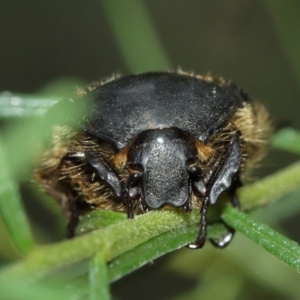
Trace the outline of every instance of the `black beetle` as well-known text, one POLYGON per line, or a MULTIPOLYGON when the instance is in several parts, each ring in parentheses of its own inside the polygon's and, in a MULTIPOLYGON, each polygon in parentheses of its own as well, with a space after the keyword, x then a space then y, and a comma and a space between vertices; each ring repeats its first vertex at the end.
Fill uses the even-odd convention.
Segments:
MULTIPOLYGON (((189 213, 194 206, 201 209, 200 231, 196 241, 188 247, 194 249, 203 247, 206 237, 206 219, 207 207, 216 203, 220 195, 226 191, 234 207, 239 208, 239 201, 236 195, 236 190, 241 184, 241 177, 260 160, 265 151, 270 129, 269 117, 264 107, 251 99, 245 92, 233 84, 220 79, 178 71, 176 72, 157 72, 113 78, 91 85, 86 89, 80 90, 76 99, 66 100, 61 103, 69 105, 68 112, 71 119, 72 110, 83 103, 88 105, 88 110, 80 120, 73 120, 74 125, 61 125, 54 128, 52 148, 45 153, 41 166, 36 172, 36 177, 41 181, 47 192, 56 198, 64 207, 71 219, 68 228, 68 235, 72 237, 79 217, 86 209, 111 209, 117 211, 126 211, 129 218, 133 218, 135 214, 144 213, 152 209, 159 209, 165 206, 179 208, 189 213)), ((233 237, 234 230, 228 227, 228 233, 219 239, 211 241, 216 247, 225 247, 233 237)), ((60 109, 61 102, 54 106, 53 110, 60 109)))

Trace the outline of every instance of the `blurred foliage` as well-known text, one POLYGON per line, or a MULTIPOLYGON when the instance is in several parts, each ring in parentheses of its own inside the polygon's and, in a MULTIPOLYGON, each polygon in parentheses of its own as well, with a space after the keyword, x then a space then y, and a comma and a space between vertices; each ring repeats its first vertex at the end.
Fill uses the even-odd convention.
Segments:
MULTIPOLYGON (((0 94, 0 116, 2 120, 14 120, 13 124, 5 128, 0 140, 0 237, 1 241, 0 250, 0 297, 4 299, 76 299, 111 299, 108 283, 117 280, 157 258, 182 247, 193 240, 198 230, 197 224, 199 217, 196 212, 190 216, 169 211, 152 212, 128 222, 124 215, 110 212, 92 212, 83 219, 78 229, 81 236, 73 240, 54 243, 44 246, 38 245, 37 238, 38 225, 35 220, 28 219, 17 184, 31 177, 37 140, 48 140, 51 126, 63 118, 65 114, 49 118, 40 118, 44 111, 60 98, 68 96, 81 81, 76 79, 65 79, 51 84, 34 95, 17 95, 7 92, 0 94)), ((243 209, 248 211, 247 215, 228 207, 223 208, 222 219, 256 243, 251 243, 238 234, 230 247, 223 251, 212 248, 208 243, 201 251, 191 251, 184 248, 175 252, 163 267, 194 282, 193 287, 176 294, 172 299, 197 299, 201 298, 224 299, 253 299, 257 293, 265 293, 260 298, 271 296, 275 299, 300 299, 300 292, 298 288, 299 273, 299 245, 269 227, 265 223, 282 232, 279 222, 293 216, 299 209, 300 184, 299 163, 244 188, 239 191, 243 209), (288 268, 282 261, 293 267, 288 268), (275 254, 280 260, 269 254, 275 254), (268 208, 260 209, 267 204, 268 208), (268 250, 262 250, 258 245, 268 250)), ((166 69, 172 66, 159 40, 149 13, 141 1, 135 0, 125 5, 109 0, 99 2, 104 10, 128 70, 136 72, 158 69, 166 69)), ((273 18, 294 69, 296 78, 300 83, 299 34, 298 4, 296 0, 285 2, 266 0, 266 4, 273 18)), ((299 132, 290 128, 278 131, 272 138, 272 147, 299 154, 299 132)), ((208 228, 208 235, 215 238, 225 230, 219 223, 208 228)), ((44 201, 31 199, 35 204, 43 206, 44 201)))

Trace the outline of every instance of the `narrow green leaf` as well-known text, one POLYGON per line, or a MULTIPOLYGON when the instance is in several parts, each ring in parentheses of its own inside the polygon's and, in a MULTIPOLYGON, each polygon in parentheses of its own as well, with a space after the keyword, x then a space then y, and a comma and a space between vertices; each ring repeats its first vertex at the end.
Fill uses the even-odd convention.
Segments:
POLYGON ((41 115, 46 112, 48 108, 57 102, 57 100, 40 96, 30 95, 21 95, 15 94, 8 92, 2 92, 0 95, 0 118, 25 117, 37 116, 41 115))
POLYGON ((2 139, 0 138, 0 205, 0 213, 9 232, 12 241, 16 247, 21 253, 25 254, 29 253, 32 249, 34 245, 33 239, 27 218, 20 197, 17 184, 12 180, 7 163, 7 157, 3 145, 2 139))
POLYGON ((152 22, 147 9, 144 5, 144 2, 140 0, 120 1, 102 0, 104 1, 99 1, 104 9, 113 32, 124 59, 126 65, 129 71, 134 73, 141 72, 165 69, 169 69, 171 65, 155 30, 153 22, 152 22))
POLYGON ((277 232, 273 230, 268 226, 251 218, 250 216, 239 211, 231 207, 227 207, 222 214, 222 218, 226 223, 234 228, 256 243, 260 245, 265 249, 287 264, 295 269, 300 274, 300 249, 299 245, 295 242, 290 240, 284 236, 277 232))
POLYGON ((176 228, 197 223, 199 218, 198 214, 188 214, 172 211, 165 210, 163 211, 154 211, 137 217, 133 220, 126 220, 102 229, 96 230, 83 236, 78 237, 74 239, 47 246, 40 247, 29 254, 23 261, 9 267, 0 273, 0 281, 2 277, 23 277, 25 281, 33 281, 45 276, 58 269, 63 267, 90 257, 101 251, 107 262, 127 251, 132 249, 153 237, 176 228))
POLYGON ((93 300, 108 300, 112 298, 110 296, 109 285, 107 270, 107 267, 106 262, 102 254, 99 252, 91 259, 90 264, 89 280, 90 282, 90 299, 93 300))
POLYGON ((300 132, 299 132, 292 128, 285 128, 275 133, 272 137, 271 141, 273 146, 276 148, 296 153, 296 154, 300 154, 300 132))
POLYGON ((107 210, 94 210, 87 214, 82 217, 79 224, 76 229, 76 235, 80 235, 85 234, 92 231, 96 229, 102 228, 111 225, 116 224, 121 221, 123 221, 127 219, 127 215, 124 213, 120 213, 107 210))
MULTIPOLYGON (((159 257, 183 247, 190 243, 195 241, 199 231, 199 227, 195 223, 194 226, 189 226, 176 229, 162 234, 136 247, 132 250, 128 251, 112 260, 109 264, 109 273, 110 283, 117 280, 150 262, 159 257)), ((208 237, 219 237, 224 231, 224 226, 217 224, 219 225, 209 226, 207 233, 208 237)))

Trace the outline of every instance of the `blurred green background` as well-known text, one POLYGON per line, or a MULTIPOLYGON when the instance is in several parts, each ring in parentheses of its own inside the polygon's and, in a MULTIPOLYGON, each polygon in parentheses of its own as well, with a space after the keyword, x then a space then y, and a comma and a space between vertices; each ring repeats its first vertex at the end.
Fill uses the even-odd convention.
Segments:
MULTIPOLYGON (((1 0, 0 5, 0 91, 35 94, 60 79, 75 80, 67 86, 71 90, 76 88, 76 83, 89 82, 108 76, 115 72, 126 74, 155 70, 183 68, 183 70, 206 73, 232 80, 266 105, 273 116, 275 125, 279 127, 287 125, 300 129, 299 111, 300 107, 300 37, 300 1, 223 0, 154 0, 144 1, 130 0, 90 1, 68 0, 37 1, 33 0, 21 1, 1 0)), ((247 299, 271 297, 275 299, 299 299, 300 295, 294 283, 299 279, 297 274, 238 234, 232 245, 223 251, 217 250, 207 244, 205 249, 193 252, 185 249, 166 256, 112 285, 112 291, 116 299, 203 299, 247 299)), ((28 185, 22 184, 26 207, 36 232, 41 231, 40 240, 46 242, 63 239, 62 218, 35 201, 28 185)), ((279 150, 271 150, 258 176, 271 173, 295 161, 299 157, 279 150)), ((292 212, 276 226, 299 243, 299 213, 292 212)), ((5 233, 1 233, 3 242, 7 240, 5 233)), ((9 259, 5 256, 3 262, 9 259)))

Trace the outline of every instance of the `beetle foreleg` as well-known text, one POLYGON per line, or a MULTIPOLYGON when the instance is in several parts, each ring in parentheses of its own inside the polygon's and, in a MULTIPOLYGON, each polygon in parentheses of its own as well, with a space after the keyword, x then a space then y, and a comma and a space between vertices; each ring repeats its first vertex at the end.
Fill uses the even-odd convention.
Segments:
POLYGON ((115 172, 111 169, 111 168, 102 158, 98 156, 93 152, 84 152, 85 158, 88 164, 96 170, 99 177, 110 185, 113 189, 118 197, 120 197, 122 193, 122 187, 119 179, 115 172))
MULTIPOLYGON (((240 145, 239 133, 235 133, 232 138, 232 139, 224 156, 210 180, 207 186, 206 195, 203 201, 201 210, 201 214, 200 231, 195 243, 188 245, 189 249, 195 249, 203 247, 205 242, 206 222, 206 213, 208 204, 212 205, 216 203, 220 195, 223 191, 227 190, 231 199, 231 201, 234 207, 239 207, 239 202, 236 196, 236 190, 240 185, 240 181, 238 180, 237 173, 240 167, 240 160, 241 156, 240 145)), ((212 242, 216 247, 225 247, 232 239, 234 235, 234 229, 228 227, 228 232, 223 236, 219 239, 213 239, 212 242)))
POLYGON ((200 229, 198 236, 195 242, 188 245, 186 246, 190 249, 196 249, 201 248, 204 246, 206 239, 206 232, 207 222, 206 217, 207 213, 207 209, 209 201, 209 197, 208 196, 204 197, 201 209, 200 229))
POLYGON ((240 203, 239 198, 238 198, 236 193, 237 189, 243 185, 241 181, 239 176, 238 175, 233 179, 232 184, 228 191, 228 196, 229 196, 233 207, 237 209, 240 209, 240 203))
POLYGON ((66 228, 66 237, 69 238, 73 238, 75 235, 76 228, 79 222, 82 210, 89 210, 90 208, 89 204, 88 204, 81 199, 70 193, 68 196, 70 213, 70 218, 66 228))
MULTIPOLYGON (((211 242, 215 247, 220 248, 224 248, 230 243, 233 238, 235 233, 235 229, 229 226, 223 222, 223 223, 227 230, 224 234, 217 239, 210 239, 211 242)), ((230 198, 233 207, 237 209, 240 209, 240 202, 238 197, 236 194, 237 187, 238 188, 242 186, 242 182, 241 182, 239 177, 237 175, 233 180, 231 186, 228 191, 228 195, 230 198)))
POLYGON ((71 213, 69 221, 66 228, 66 237, 70 239, 74 237, 75 235, 75 231, 79 221, 79 215, 80 217, 79 210, 76 208, 71 208, 71 213))

